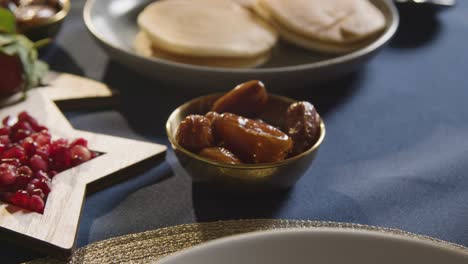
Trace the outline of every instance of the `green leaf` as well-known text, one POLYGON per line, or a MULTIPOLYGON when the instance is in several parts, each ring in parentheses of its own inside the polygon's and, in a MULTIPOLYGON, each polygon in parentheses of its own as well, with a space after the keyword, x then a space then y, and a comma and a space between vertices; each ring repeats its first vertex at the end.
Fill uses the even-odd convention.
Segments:
POLYGON ((12 13, 8 10, 0 7, 0 32, 11 33, 15 33, 16 31, 16 20, 14 14, 12 13))

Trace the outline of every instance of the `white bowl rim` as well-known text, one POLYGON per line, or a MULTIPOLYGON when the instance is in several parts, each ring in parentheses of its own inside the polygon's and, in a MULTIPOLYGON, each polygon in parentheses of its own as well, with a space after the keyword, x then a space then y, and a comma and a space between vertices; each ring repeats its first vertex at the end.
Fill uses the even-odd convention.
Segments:
POLYGON ((321 68, 327 67, 355 60, 371 53, 387 43, 395 34, 400 20, 398 12, 394 3, 388 0, 375 0, 380 1, 390 10, 390 18, 389 25, 385 31, 378 38, 368 45, 355 51, 333 58, 306 64, 266 68, 224 68, 204 66, 193 65, 181 63, 155 58, 148 58, 117 46, 109 41, 97 30, 92 21, 91 16, 91 11, 96 0, 87 0, 83 10, 83 18, 87 28, 96 39, 107 46, 113 49, 127 54, 134 58, 142 60, 150 61, 167 66, 183 68, 187 70, 223 73, 244 73, 255 74, 266 73, 291 72, 321 68))
POLYGON ((401 230, 363 225, 355 224, 340 223, 326 222, 330 226, 325 226, 301 228, 285 228, 262 231, 257 231, 241 234, 225 237, 202 243, 167 256, 156 262, 156 264, 169 264, 181 257, 189 256, 195 252, 219 248, 227 246, 233 243, 238 243, 271 237, 278 237, 286 235, 305 234, 340 234, 364 237, 371 237, 379 239, 389 239, 396 241, 415 243, 429 247, 434 247, 450 253, 464 255, 468 260, 468 248, 449 242, 422 235, 415 234, 401 230))

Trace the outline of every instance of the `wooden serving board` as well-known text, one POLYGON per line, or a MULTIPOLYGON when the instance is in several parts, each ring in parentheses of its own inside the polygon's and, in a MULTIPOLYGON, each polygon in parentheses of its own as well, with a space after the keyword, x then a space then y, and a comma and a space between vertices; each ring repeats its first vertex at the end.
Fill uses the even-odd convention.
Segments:
POLYGON ((88 140, 90 149, 104 154, 83 164, 60 173, 53 180, 50 192, 43 215, 22 209, 0 201, 0 239, 5 239, 57 257, 67 257, 72 253, 75 243, 81 211, 86 193, 90 187, 94 189, 106 186, 124 177, 136 176, 138 170, 149 166, 153 166, 164 158, 166 147, 161 145, 82 131, 74 129, 54 102, 72 102, 76 106, 81 101, 86 103, 90 101, 97 102, 96 98, 107 100, 112 96, 112 92, 103 84, 76 76, 65 74, 59 74, 50 77, 50 86, 31 90, 26 100, 20 103, 0 109, 0 115, 2 119, 8 115, 16 115, 22 111, 27 111, 32 115, 42 124, 48 127, 53 137, 60 137, 70 139, 82 137, 88 140))

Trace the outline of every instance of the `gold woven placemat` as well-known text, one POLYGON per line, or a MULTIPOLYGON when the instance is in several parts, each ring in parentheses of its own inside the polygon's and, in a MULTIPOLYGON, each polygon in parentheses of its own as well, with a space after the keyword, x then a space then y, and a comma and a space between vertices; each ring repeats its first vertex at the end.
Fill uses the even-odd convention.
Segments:
POLYGON ((465 247, 425 236, 418 235, 399 230, 382 228, 356 224, 312 221, 286 220, 259 219, 257 220, 244 220, 189 224, 159 229, 157 230, 123 236, 94 243, 77 250, 68 262, 59 261, 50 258, 37 260, 27 263, 32 264, 46 264, 71 263, 75 264, 90 263, 150 263, 170 254, 195 245, 211 240, 232 235, 256 231, 275 229, 294 228, 330 228, 353 229, 375 231, 406 236, 442 244, 444 246, 468 251, 465 247))

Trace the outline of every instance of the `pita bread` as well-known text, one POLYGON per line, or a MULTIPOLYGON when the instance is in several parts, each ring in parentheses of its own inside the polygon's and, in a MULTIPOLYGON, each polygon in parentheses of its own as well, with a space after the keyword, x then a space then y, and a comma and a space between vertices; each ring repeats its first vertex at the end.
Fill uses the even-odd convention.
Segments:
POLYGON ((159 48, 154 45, 153 44, 146 33, 142 31, 140 31, 135 38, 134 47, 137 53, 146 57, 152 57, 178 62, 188 64, 192 64, 196 65, 216 67, 233 68, 248 68, 255 67, 259 66, 264 63, 269 59, 270 55, 269 53, 263 54, 259 56, 250 58, 225 58, 195 57, 183 56, 170 53, 159 48))
POLYGON ((340 44, 328 43, 310 38, 305 37, 288 30, 281 25, 277 23, 265 9, 260 5, 256 5, 254 9, 261 16, 270 21, 270 22, 276 29, 284 40, 306 49, 328 53, 337 54, 348 53, 360 48, 368 43, 368 41, 358 43, 346 44, 340 44))
POLYGON ((269 14, 269 22, 273 21, 275 25, 280 25, 284 32, 288 31, 289 35, 302 36, 306 39, 316 40, 326 43, 336 44, 344 47, 344 44, 348 44, 357 43, 374 36, 385 28, 386 22, 384 15, 371 3, 367 0, 270 0, 259 0, 256 7, 262 9, 261 12, 269 14))
POLYGON ((138 23, 141 29, 146 32, 152 43, 164 50, 171 53, 184 56, 199 57, 246 58, 255 58, 268 52, 277 42, 277 34, 271 27, 246 9, 230 0, 161 0, 151 4, 142 11, 138 17, 138 23))

